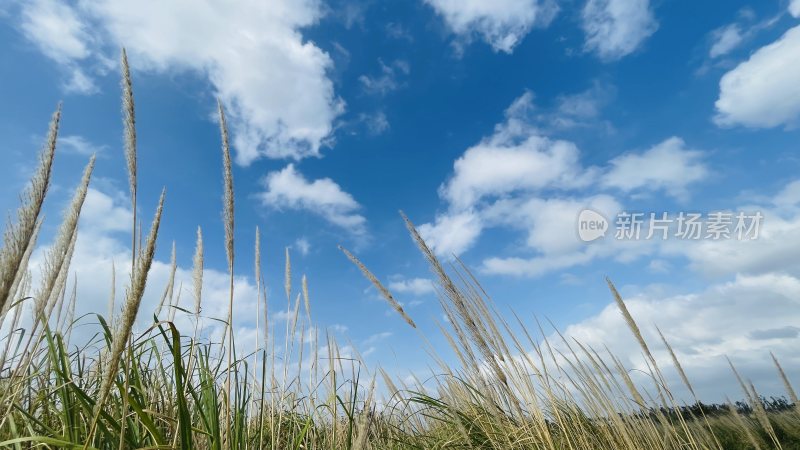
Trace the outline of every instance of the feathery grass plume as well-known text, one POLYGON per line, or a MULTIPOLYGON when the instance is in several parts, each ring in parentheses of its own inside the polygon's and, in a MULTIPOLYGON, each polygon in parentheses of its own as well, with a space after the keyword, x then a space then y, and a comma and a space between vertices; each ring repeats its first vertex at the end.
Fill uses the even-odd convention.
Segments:
POLYGON ((228 131, 223 107, 220 99, 217 100, 222 144, 224 189, 223 200, 223 217, 225 232, 225 246, 229 272, 229 295, 227 325, 228 335, 228 363, 226 373, 225 398, 225 424, 230 420, 230 401, 232 360, 234 348, 233 343, 234 336, 233 327, 234 268, 234 189, 228 131))
POLYGON ((131 283, 127 290, 124 305, 115 331, 109 358, 106 364, 93 413, 93 423, 89 436, 93 434, 104 403, 111 389, 117 374, 120 359, 127 345, 129 337, 139 309, 144 292, 148 275, 155 253, 157 237, 162 214, 166 190, 163 189, 145 246, 139 253, 131 283))
POLYGON ((681 378, 684 384, 690 392, 695 400, 697 400, 696 394, 685 372, 672 347, 666 339, 660 329, 656 325, 656 329, 661 339, 668 351, 675 366, 678 371, 681 378))
POLYGON ((122 47, 121 54, 121 63, 122 77, 121 81, 122 89, 122 104, 124 135, 124 144, 132 206, 132 222, 133 226, 132 233, 132 270, 136 263, 137 247, 137 234, 136 230, 137 218, 137 141, 135 123, 135 107, 133 94, 132 83, 126 50, 122 47))
POLYGON ((176 252, 176 244, 173 239, 172 246, 170 268, 170 273, 167 284, 155 312, 155 316, 159 317, 165 303, 169 298, 169 303, 166 304, 171 306, 174 293, 175 274, 177 269, 176 252))
POLYGON ((51 119, 46 143, 39 156, 39 164, 29 185, 22 195, 22 203, 17 211, 17 222, 6 226, 3 246, 0 252, 0 311, 4 311, 12 293, 11 289, 19 271, 26 271, 27 267, 20 266, 26 251, 35 234, 39 217, 45 197, 49 188, 61 114, 61 105, 59 104, 51 119))
MULTIPOLYGON (((27 287, 24 287, 22 283, 25 280, 28 273, 27 269, 18 271, 9 291, 9 298, 13 300, 7 302, 4 307, 0 307, 0 322, 5 317, 7 312, 14 300, 20 298, 23 294, 27 293, 27 287)), ((27 268, 29 264, 32 252, 36 248, 36 244, 43 221, 42 219, 38 220, 33 233, 20 263, 20 267, 27 268)), ((29 284, 30 279, 26 280, 29 284)))
POLYGON ((796 406, 800 407, 800 402, 798 401, 798 397, 783 369, 773 352, 770 352, 772 359, 786 390, 790 400, 796 406))
POLYGON ((400 304, 396 301, 392 295, 372 273, 366 268, 362 262, 341 245, 337 246, 347 257, 377 289, 390 305, 411 327, 416 328, 416 324, 414 322, 405 312, 400 304))
POLYGON ((622 315, 626 323, 629 328, 652 365, 654 370, 658 371, 656 362, 645 340, 644 339, 638 326, 628 309, 625 303, 610 278, 606 277, 607 284, 622 315))
POLYGON ((508 385, 506 376, 497 362, 496 353, 492 352, 482 331, 475 319, 471 314, 462 294, 445 271, 438 259, 422 238, 414 225, 403 211, 399 211, 408 231, 430 265, 444 291, 444 295, 454 305, 457 312, 469 332, 471 340, 475 343, 484 358, 491 367, 495 375, 504 385, 508 385))
POLYGON ((195 316, 199 316, 201 308, 202 286, 203 282, 204 252, 203 247, 202 232, 200 226, 197 229, 197 235, 195 253, 193 259, 193 279, 194 301, 194 310, 195 316))
POLYGON ((308 289, 307 280, 305 273, 302 277, 302 291, 304 302, 305 309, 307 316, 309 322, 311 318, 310 313, 310 305, 308 289))
POLYGON ((56 282, 48 300, 45 312, 45 317, 49 319, 57 303, 63 300, 63 294, 65 290, 67 280, 69 273, 69 269, 74 252, 78 236, 77 229, 74 229, 64 258, 64 262, 56 278, 56 282))
POLYGON ((69 265, 70 247, 74 248, 74 242, 76 238, 79 218, 87 192, 95 162, 95 158, 93 154, 85 169, 81 181, 65 214, 57 235, 56 240, 53 245, 47 253, 41 284, 36 296, 37 308, 37 316, 45 312, 45 308, 50 301, 51 294, 64 267, 69 265))
POLYGON ((227 260, 230 272, 233 272, 234 254, 234 189, 228 132, 224 110, 221 101, 218 99, 218 109, 222 142, 223 164, 224 189, 223 200, 223 217, 225 229, 225 245, 227 260))
POLYGON ((291 263, 289 251, 289 247, 285 247, 285 260, 284 281, 284 285, 287 301, 290 301, 291 295, 291 263))

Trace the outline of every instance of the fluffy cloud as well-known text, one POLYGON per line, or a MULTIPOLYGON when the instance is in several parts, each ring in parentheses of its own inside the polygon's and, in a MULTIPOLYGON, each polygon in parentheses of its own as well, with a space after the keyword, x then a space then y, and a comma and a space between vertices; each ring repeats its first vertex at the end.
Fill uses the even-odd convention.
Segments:
POLYGON ((89 58, 93 53, 91 48, 93 40, 86 25, 69 5, 53 0, 36 0, 25 4, 21 14, 20 23, 20 28, 27 38, 37 46, 41 52, 64 67, 69 74, 68 80, 64 83, 64 87, 68 92, 87 93, 92 93, 96 91, 96 87, 77 62, 89 58))
POLYGON ((418 296, 428 295, 435 292, 433 281, 431 279, 423 278, 404 279, 401 277, 397 277, 389 283, 389 290, 394 293, 407 294, 418 296))
POLYGON ((330 179, 326 178, 309 181, 300 173, 296 170, 293 164, 289 164, 283 170, 269 173, 264 180, 266 191, 257 195, 264 204, 276 208, 286 208, 309 211, 320 216, 329 222, 350 232, 355 235, 364 235, 366 231, 366 219, 357 212, 361 207, 350 194, 342 190, 340 186, 330 179))
POLYGON ((458 255, 469 249, 475 243, 483 228, 482 219, 476 214, 472 212, 463 212, 452 214, 438 215, 433 223, 426 223, 419 226, 418 230, 421 236, 434 252, 442 256, 458 255))
POLYGON ((602 177, 602 184, 607 187, 616 188, 626 191, 639 190, 663 190, 672 195, 679 197, 687 196, 686 188, 689 184, 703 180, 708 174, 708 170, 700 160, 702 156, 702 152, 686 149, 685 141, 676 137, 672 137, 640 154, 626 154, 610 161, 611 169, 602 177))
POLYGON ((758 50, 747 60, 725 74, 720 81, 720 94, 715 104, 717 113, 714 119, 719 126, 743 125, 748 127, 765 128, 796 125, 800 114, 800 86, 796 81, 800 75, 800 64, 795 56, 800 52, 800 25, 789 30, 778 40, 758 50))
POLYGON ((588 181, 583 175, 579 162, 579 152, 576 146, 570 142, 550 139, 541 135, 528 123, 525 115, 532 107, 532 94, 527 92, 513 103, 506 112, 506 121, 496 127, 494 134, 467 150, 454 164, 454 175, 442 188, 440 194, 454 209, 466 209, 488 196, 498 196, 520 190, 531 190, 554 186, 572 186, 584 184, 588 181))
POLYGON ((426 0, 443 18, 451 31, 469 41, 475 34, 491 46, 496 51, 511 53, 515 47, 533 27, 539 26, 544 27, 548 26, 558 11, 558 6, 554 0, 502 0, 489 2, 482 0, 426 0))
MULTIPOLYGON (((343 111, 343 103, 334 93, 333 84, 327 75, 332 66, 331 58, 314 44, 305 40, 300 30, 315 23, 322 14, 320 2, 314 0, 262 2, 247 1, 234 7, 226 2, 215 0, 181 0, 165 4, 156 0, 106 0, 79 3, 75 8, 50 0, 39 0, 23 8, 23 31, 46 55, 77 70, 80 62, 93 57, 108 66, 108 59, 105 55, 124 45, 128 50, 133 68, 159 72, 191 71, 207 78, 228 109, 239 164, 247 164, 262 156, 299 159, 320 154, 320 150, 330 138, 333 120, 343 111)), ((81 68, 81 73, 72 76, 72 86, 91 86, 91 80, 81 68)))
MULTIPOLYGON (((602 167, 582 165, 580 151, 573 142, 548 138, 536 124, 541 123, 541 114, 536 114, 532 93, 526 92, 507 109, 505 120, 496 126, 493 133, 465 151, 454 163, 453 174, 439 189, 439 196, 447 205, 447 209, 437 214, 433 222, 419 226, 420 234, 438 255, 448 257, 466 252, 475 244, 484 230, 492 228, 513 229, 527 234, 524 248, 535 257, 491 257, 484 261, 483 268, 485 272, 533 276, 587 262, 600 256, 629 260, 647 251, 647 246, 623 244, 615 249, 608 245, 587 246, 578 239, 575 226, 580 210, 589 207, 611 218, 623 209, 621 203, 609 194, 585 195, 582 191, 591 187, 597 190, 616 191, 627 195, 644 191, 664 193, 681 198, 688 197, 687 186, 705 179, 708 173, 699 151, 689 150, 681 139, 673 137, 643 152, 623 154, 602 167)), ((597 94, 594 88, 576 97, 562 97, 558 103, 559 116, 569 118, 597 116, 597 94)))
POLYGON ((648 0, 588 0, 582 11, 582 27, 586 35, 585 49, 597 53, 603 60, 617 60, 637 50, 647 38, 657 30, 658 26, 648 0))

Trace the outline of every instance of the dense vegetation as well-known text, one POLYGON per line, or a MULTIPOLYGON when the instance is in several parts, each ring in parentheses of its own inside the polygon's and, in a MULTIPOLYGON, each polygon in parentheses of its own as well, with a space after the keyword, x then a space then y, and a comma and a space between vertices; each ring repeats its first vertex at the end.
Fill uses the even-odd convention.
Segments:
MULTIPOLYGON (((256 349, 245 354, 235 345, 233 291, 234 196, 225 114, 220 106, 223 166, 225 241, 230 279, 229 309, 221 339, 207 339, 200 328, 203 297, 203 236, 198 229, 193 274, 193 308, 178 307, 172 278, 156 311, 139 311, 155 249, 165 196, 161 198, 149 231, 145 236, 132 223, 132 271, 121 314, 109 318, 98 314, 75 318, 76 293, 66 283, 82 207, 95 161, 90 160, 38 277, 31 276, 30 259, 41 227, 42 205, 49 187, 61 111, 56 112, 37 168, 13 223, 8 226, 0 256, 0 345, 0 446, 15 448, 115 448, 436 449, 762 449, 769 448, 800 449, 800 419, 796 395, 776 358, 776 374, 785 384, 787 398, 762 399, 753 385, 739 379, 745 401, 725 405, 681 404, 673 394, 636 323, 610 280, 609 289, 648 362, 651 384, 637 384, 619 358, 565 338, 552 343, 536 323, 536 336, 515 316, 513 325, 497 314, 490 299, 463 264, 445 270, 406 217, 402 217, 437 280, 439 299, 449 324, 441 329, 460 363, 455 367, 432 355, 437 368, 429 380, 400 380, 380 369, 370 370, 357 355, 345 355, 331 334, 321 346, 317 335, 309 346, 306 330, 313 330, 305 277, 296 295, 287 251, 285 294, 292 313, 283 330, 268 329, 263 321, 256 349), (87 341, 72 338, 76 326, 93 326, 98 333, 87 341), (193 328, 177 329, 176 314, 190 318, 193 328)), ((130 75, 123 51, 123 112, 132 209, 137 210, 137 183, 135 117, 130 75)), ((415 323, 369 270, 352 253, 342 249, 411 327, 415 323)), ((267 309, 257 233, 255 275, 262 312, 267 309)), ((693 389, 668 341, 661 337, 686 388, 694 397, 693 389)))

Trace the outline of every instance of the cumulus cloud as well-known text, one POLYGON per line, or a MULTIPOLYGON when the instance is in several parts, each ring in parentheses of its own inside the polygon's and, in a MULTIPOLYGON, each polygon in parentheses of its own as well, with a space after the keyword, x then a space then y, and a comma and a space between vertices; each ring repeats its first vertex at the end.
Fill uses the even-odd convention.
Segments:
POLYGON ((558 7, 554 0, 502 0, 489 2, 482 0, 425 0, 444 20, 448 27, 452 32, 469 41, 475 36, 479 37, 491 46, 496 51, 512 53, 515 46, 519 44, 533 27, 547 27, 556 15, 558 7))
POLYGON ((624 191, 641 190, 663 190, 677 197, 683 197, 687 195, 686 189, 689 184, 700 181, 707 177, 709 171, 701 160, 703 153, 698 151, 687 149, 684 141, 677 137, 672 137, 639 154, 627 154, 616 158, 610 161, 611 169, 602 177, 602 184, 607 187, 620 189, 624 191))
POLYGON ((478 215, 472 212, 459 212, 461 213, 438 215, 433 223, 426 223, 419 226, 418 230, 421 236, 434 252, 448 257, 453 254, 458 255, 469 249, 475 243, 483 228, 482 220, 478 215))
POLYGON ((394 293, 409 294, 416 296, 422 296, 431 294, 435 292, 433 281, 427 278, 417 278, 407 279, 400 277, 395 277, 389 284, 389 290, 394 293))
MULTIPOLYGON (((435 216, 434 220, 419 227, 420 234, 438 255, 448 257, 466 252, 475 245, 484 230, 495 228, 513 229, 525 233, 524 249, 535 256, 488 257, 482 267, 486 272, 533 276, 587 262, 599 256, 632 259, 646 247, 626 244, 623 252, 604 245, 593 245, 589 248, 579 240, 575 227, 580 210, 589 207, 611 218, 622 210, 622 205, 613 195, 599 193, 592 195, 583 194, 586 189, 638 195, 642 192, 663 193, 685 199, 690 185, 704 180, 708 172, 702 160, 703 152, 687 149, 683 140, 674 136, 645 151, 628 153, 610 161, 604 166, 584 166, 581 162, 581 152, 573 142, 549 138, 538 125, 543 123, 533 104, 533 93, 526 92, 512 103, 506 111, 504 121, 496 126, 493 133, 465 151, 454 163, 452 176, 439 187, 439 195, 448 207, 435 216)), ((562 117, 597 117, 596 93, 560 98, 558 110, 563 110, 562 117)))
POLYGON ((329 55, 303 37, 301 29, 317 22, 322 15, 321 4, 314 0, 264 2, 248 1, 233 7, 226 2, 215 0, 181 0, 165 4, 156 0, 103 0, 95 2, 81 2, 75 7, 50 0, 38 0, 23 9, 23 31, 46 55, 69 67, 72 73, 69 84, 76 89, 88 90, 93 84, 85 69, 87 59, 108 67, 108 56, 121 46, 128 48, 131 64, 135 69, 160 72, 190 71, 208 79, 228 109, 237 162, 246 165, 262 156, 297 159, 319 155, 321 148, 330 142, 334 119, 343 112, 344 102, 335 95, 332 81, 327 77, 333 63, 329 55))
POLYGON ((800 52, 800 25, 789 30, 778 40, 757 50, 750 58, 725 74, 721 79, 719 97, 715 104, 717 112, 714 119, 717 125, 725 127, 739 125, 756 128, 770 128, 780 126, 796 126, 800 113, 800 86, 796 81, 800 75, 800 63, 795 56, 800 52))
POLYGON ((637 50, 649 36, 657 30, 658 24, 654 17, 649 0, 588 0, 582 11, 582 27, 586 37, 584 46, 586 50, 597 53, 599 57, 605 60, 617 60, 637 50))
POLYGON ((308 211, 318 215, 329 222, 355 235, 364 235, 366 231, 366 219, 357 212, 362 208, 350 194, 342 190, 340 186, 329 178, 325 178, 309 181, 300 173, 296 169, 292 163, 280 171, 269 173, 264 180, 265 191, 257 195, 264 204, 274 208, 287 208, 308 211))

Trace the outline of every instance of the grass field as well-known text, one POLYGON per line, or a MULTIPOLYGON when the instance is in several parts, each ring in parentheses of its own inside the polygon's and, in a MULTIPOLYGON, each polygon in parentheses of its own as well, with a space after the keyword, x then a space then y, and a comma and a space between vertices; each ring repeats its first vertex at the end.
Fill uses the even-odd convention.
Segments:
MULTIPOLYGON (((775 375, 785 383, 786 399, 762 400, 754 386, 740 378, 732 364, 731 376, 739 378, 742 390, 728 395, 745 400, 725 405, 684 404, 675 397, 651 351, 651 346, 666 346, 686 389, 694 396, 692 385, 667 341, 647 343, 611 281, 607 285, 648 363, 650 384, 635 383, 624 364, 607 350, 594 349, 566 338, 551 343, 539 324, 500 316, 486 293, 464 264, 443 267, 405 216, 406 226, 435 275, 440 303, 448 322, 441 330, 460 362, 456 367, 432 355, 432 378, 410 382, 364 364, 358 356, 344 355, 333 336, 321 336, 308 346, 306 330, 312 329, 311 306, 304 277, 296 293, 287 253, 285 299, 292 313, 283 329, 260 329, 257 347, 244 353, 235 346, 233 291, 235 226, 231 162, 224 113, 220 105, 224 196, 222 207, 231 291, 221 342, 201 338, 203 235, 198 228, 193 274, 193 307, 177 307, 171 280, 156 311, 139 310, 155 251, 162 210, 168 207, 163 193, 148 232, 136 232, 137 217, 132 221, 132 271, 120 315, 75 317, 76 293, 66 283, 82 205, 90 182, 94 160, 89 162, 39 276, 33 279, 28 265, 38 237, 58 136, 60 110, 55 113, 35 172, 14 220, 7 228, 0 257, 0 318, 3 322, 0 346, 0 446, 12 448, 111 448, 440 449, 800 449, 800 418, 796 395, 777 358, 775 375), (93 327, 97 332, 89 342, 72 338, 75 327, 93 327), (175 315, 188 316, 194 326, 178 330, 175 315)), ((123 107, 132 211, 137 211, 136 141, 132 86, 123 52, 123 107)), ((350 258, 411 328, 416 325, 390 293, 354 255, 343 248, 343 258, 350 258)), ((260 300, 266 302, 257 236, 255 274, 260 300)))

